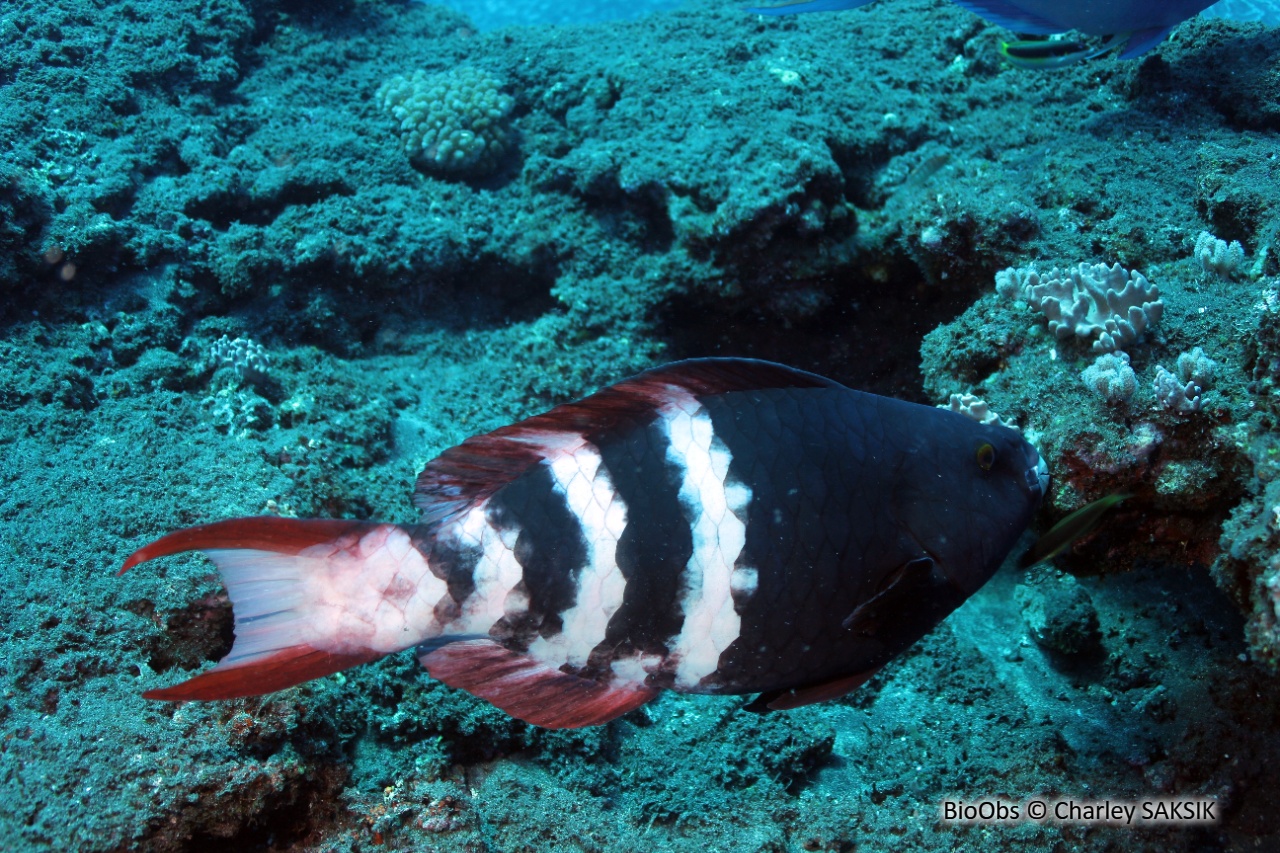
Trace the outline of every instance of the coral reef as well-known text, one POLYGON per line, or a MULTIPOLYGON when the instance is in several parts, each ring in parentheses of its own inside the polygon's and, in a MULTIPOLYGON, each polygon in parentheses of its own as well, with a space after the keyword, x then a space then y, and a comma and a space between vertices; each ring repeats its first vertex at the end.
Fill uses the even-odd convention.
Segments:
POLYGON ((233 339, 225 334, 209 347, 208 356, 209 362, 216 367, 229 367, 240 379, 253 383, 260 383, 266 380, 270 367, 270 358, 265 348, 251 339, 238 337, 233 339))
POLYGON ((510 150, 513 139, 509 118, 515 99, 501 92, 501 84, 494 75, 480 69, 459 67, 437 75, 418 70, 409 78, 396 76, 384 83, 377 94, 381 106, 397 120, 405 152, 427 170, 439 174, 467 174, 480 175, 493 171, 510 150))
POLYGON ((1163 271, 1173 279, 1161 298, 1164 323, 1132 357, 1126 352, 1103 353, 1090 364, 1068 348, 1056 348, 1057 335, 999 335, 989 330, 1006 327, 1042 276, 1011 269, 998 277, 999 293, 981 299, 955 321, 928 334, 922 349, 926 387, 957 387, 982 397, 1016 419, 1041 449, 1054 476, 1046 523, 1109 493, 1134 495, 1094 532, 1057 558, 1058 564, 1078 576, 1124 571, 1136 564, 1162 560, 1176 566, 1206 566, 1247 617, 1251 654, 1267 662, 1278 658, 1265 577, 1275 552, 1267 522, 1270 496, 1261 439, 1272 427, 1274 333, 1269 331, 1274 302, 1267 283, 1259 296, 1239 287, 1215 288, 1208 296, 1196 270, 1179 271, 1171 264, 1163 271), (1214 341, 1213 357, 1194 344, 1214 341), (1141 391, 1154 386, 1156 406, 1141 391), (1250 330, 1248 317, 1257 317, 1258 331, 1250 330), (1072 393, 1082 382, 1091 394, 1072 393), (1154 362, 1173 359, 1172 370, 1154 362))
POLYGON ((465 16, 426 3, 16 0, 1 4, 0 335, 0 520, 6 620, 0 659, 0 850, 344 850, 489 851, 923 850, 1062 845, 1087 853, 1143 846, 1169 853, 1278 846, 1280 631, 1275 592, 1280 538, 1280 220, 1278 32, 1194 19, 1140 63, 1097 63, 1034 77, 1000 64, 997 31, 955 4, 897 0, 850 13, 764 21, 717 0, 623 24, 478 31, 465 16), (232 625, 224 590, 202 555, 180 555, 117 578, 125 554, 174 528, 252 514, 416 521, 408 496, 415 473, 439 450, 662 361, 716 353, 781 360, 864 389, 929 403, 968 393, 1020 424, 1054 474, 1036 533, 1093 498, 1118 491, 1134 495, 1056 561, 1093 606, 1058 580, 1029 622, 1018 605, 1019 572, 1003 571, 937 630, 847 698, 760 718, 735 697, 669 696, 600 730, 538 732, 431 680, 407 653, 270 696, 214 703, 157 704, 138 694, 207 667, 229 647, 232 625), (1163 316, 1128 353, 1139 389, 1110 403, 1080 383, 1098 354, 1030 321, 1023 291, 991 292, 992 273, 1036 260, 1040 269, 1106 259, 1159 281, 1163 316), (507 130, 500 160, 458 173, 406 155, 374 91, 411 67, 428 79, 463 68, 486 68, 485 96, 507 130), (1223 807, 1219 826, 1152 830, 1046 825, 940 826, 940 798, 1045 792, 1116 798, 1216 796, 1223 807), (1152 405, 1151 376, 1199 344, 1219 365, 1194 417, 1152 405), (209 344, 223 337, 271 343, 268 382, 247 382, 209 363, 209 344), (1231 284, 1206 274, 1188 252, 1202 229, 1252 249, 1231 284))
POLYGON ((1194 257, 1204 272, 1224 278, 1230 278, 1238 272, 1245 259, 1245 251, 1240 242, 1235 240, 1229 242, 1218 239, 1208 232, 1203 231, 1195 238, 1194 257))

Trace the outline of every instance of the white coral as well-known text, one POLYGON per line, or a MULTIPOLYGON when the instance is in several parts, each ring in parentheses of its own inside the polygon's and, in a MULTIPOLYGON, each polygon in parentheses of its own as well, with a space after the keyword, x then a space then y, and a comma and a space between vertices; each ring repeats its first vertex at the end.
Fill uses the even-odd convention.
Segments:
POLYGON ((1087 387, 1108 402, 1117 403, 1128 401, 1137 390, 1137 376, 1131 366, 1129 357, 1124 351, 1100 355, 1092 365, 1081 372, 1081 378, 1087 387))
POLYGON ((494 170, 512 143, 508 120, 515 100, 501 92, 501 82, 486 72, 464 66, 432 76, 418 70, 411 78, 397 76, 384 83, 377 93, 380 104, 399 121, 401 138, 410 157, 425 168, 440 173, 482 173, 494 170))
POLYGON ((1179 355, 1176 364, 1176 374, 1158 365, 1153 385, 1158 401, 1167 409, 1181 413, 1199 412, 1202 407, 1201 395, 1213 386, 1216 373, 1217 363, 1206 355, 1200 346, 1179 355))
POLYGON ((1008 268, 998 272, 995 277, 996 289, 999 294, 1009 300, 1024 298, 1028 280, 1032 276, 1037 276, 1038 283, 1038 276, 1033 268, 1008 268))
POLYGON ((1047 316, 1050 329, 1058 339, 1076 336, 1092 340, 1092 350, 1099 353, 1114 352, 1136 342, 1147 329, 1159 322, 1163 311, 1158 289, 1139 273, 1126 270, 1117 263, 1111 266, 1082 263, 1064 272, 1056 267, 1043 276, 1032 268, 1004 270, 996 276, 997 290, 1007 297, 1019 294, 1047 316))
POLYGON ((253 383, 259 383, 265 380, 270 368, 270 356, 262 345, 249 338, 238 337, 234 339, 225 334, 209 347, 209 364, 215 368, 229 366, 241 380, 253 383))
POLYGON ((1190 413, 1197 412, 1202 408, 1201 394, 1203 389, 1193 382, 1180 382, 1176 376, 1162 366, 1157 366, 1153 385, 1157 399, 1164 408, 1180 413, 1190 413))
POLYGON ((1185 383, 1189 382, 1199 386, 1204 390, 1208 390, 1213 386, 1216 374, 1217 363, 1206 355, 1201 347, 1196 347, 1178 356, 1176 364, 1176 371, 1179 378, 1185 383))
POLYGON ((995 424, 1016 430, 1016 423, 1011 420, 1005 420, 995 413, 983 399, 971 394, 960 394, 952 393, 947 404, 938 406, 965 416, 982 424, 995 424))
POLYGON ((1241 243, 1237 241, 1226 242, 1207 232, 1202 232, 1198 235, 1195 245, 1194 256, 1204 272, 1213 274, 1227 279, 1237 272, 1244 262, 1245 252, 1241 243))

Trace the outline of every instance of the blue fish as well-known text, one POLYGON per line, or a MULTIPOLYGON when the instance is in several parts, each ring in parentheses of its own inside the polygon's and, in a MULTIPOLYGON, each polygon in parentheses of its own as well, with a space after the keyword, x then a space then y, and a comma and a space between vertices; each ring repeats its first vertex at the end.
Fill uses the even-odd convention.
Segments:
MULTIPOLYGON (((1212 0, 1025 0, 952 0, 957 4, 979 15, 991 23, 1019 33, 1048 36, 1072 30, 1107 39, 1101 47, 1089 48, 1074 42, 1056 42, 1046 38, 1006 43, 1001 51, 1015 64, 1030 67, 1060 67, 1074 62, 1098 57, 1119 47, 1121 59, 1135 58, 1161 43, 1174 27, 1212 5, 1212 0)), ((749 12, 772 15, 849 10, 866 5, 873 0, 800 0, 775 6, 750 8, 749 12)))
POLYGON ((418 478, 414 501, 424 514, 417 524, 265 517, 227 520, 174 532, 132 554, 122 570, 158 557, 200 549, 218 566, 234 608, 235 645, 216 667, 178 685, 149 690, 145 697, 165 700, 222 699, 272 692, 413 647, 431 676, 481 697, 521 720, 551 729, 601 724, 639 706, 666 689, 690 693, 759 694, 748 709, 777 711, 836 697, 854 688, 930 630, 989 579, 1027 527, 1049 482, 1045 462, 1017 431, 935 408, 851 390, 822 377, 767 362, 708 358, 658 368, 551 411, 466 441, 429 463, 418 478))

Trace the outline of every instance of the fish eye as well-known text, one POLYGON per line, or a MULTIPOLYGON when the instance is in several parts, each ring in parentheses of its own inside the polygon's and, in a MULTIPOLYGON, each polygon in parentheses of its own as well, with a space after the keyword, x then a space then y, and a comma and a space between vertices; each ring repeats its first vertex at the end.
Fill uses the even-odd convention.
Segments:
POLYGON ((996 455, 994 447, 989 443, 985 443, 977 448, 975 456, 977 462, 980 468, 984 471, 989 471, 994 465, 996 455))

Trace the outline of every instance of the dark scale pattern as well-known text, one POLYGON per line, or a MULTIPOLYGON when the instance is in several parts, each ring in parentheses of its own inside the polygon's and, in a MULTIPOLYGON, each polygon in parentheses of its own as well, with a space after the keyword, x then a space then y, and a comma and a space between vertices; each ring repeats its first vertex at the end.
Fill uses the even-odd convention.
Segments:
POLYGON ((684 572, 692 551, 690 524, 681 507, 679 497, 681 473, 667 461, 668 440, 661 428, 652 419, 647 425, 630 428, 617 435, 587 437, 596 443, 615 490, 627 508, 627 524, 617 546, 617 563, 627 582, 622 605, 610 620, 605 639, 592 655, 602 664, 633 653, 666 654, 668 638, 679 634, 683 619, 681 600, 684 572))
MULTIPOLYGON (((423 505, 428 531, 484 499, 491 524, 518 533, 515 549, 525 577, 516 589, 530 597, 529 612, 500 620, 490 635, 511 650, 526 651, 535 636, 550 637, 562 630, 561 614, 573 605, 588 549, 578 519, 570 514, 536 448, 547 429, 584 436, 599 449, 612 484, 627 507, 627 522, 616 555, 627 584, 623 602, 581 675, 603 672, 612 660, 639 652, 661 656, 682 627, 683 576, 692 548, 689 514, 679 501, 680 472, 667 463, 667 439, 654 423, 674 384, 703 403, 731 460, 728 478, 749 488, 745 545, 737 566, 757 570, 757 590, 734 595, 741 633, 697 689, 712 692, 769 692, 812 686, 877 668, 916 640, 987 580, 1027 524, 1040 496, 1033 471, 1037 456, 1015 431, 979 425, 954 413, 850 390, 813 376, 758 362, 686 362, 643 375, 579 402, 467 442, 430 464, 418 485, 423 505), (996 448, 997 463, 986 471, 977 464, 974 451, 985 442, 996 448), (766 384, 750 388, 753 376, 766 384)), ((458 577, 473 554, 442 554, 452 595, 466 595, 471 579, 458 577)), ((661 671, 653 686, 670 687, 671 671, 661 671)))
POLYGON ((448 593, 435 608, 435 617, 438 623, 446 624, 460 615, 462 603, 475 591, 474 572, 483 552, 480 547, 457 547, 436 537, 425 537, 419 534, 425 528, 419 527, 414 529, 413 542, 416 549, 424 555, 433 574, 445 581, 448 593))
POLYGON ((499 529, 519 529, 514 551, 523 572, 523 581, 516 587, 530 597, 529 612, 516 620, 500 620, 495 633, 511 647, 524 651, 537 635, 549 638, 562 630, 561 614, 575 603, 578 577, 587 560, 587 548, 579 520, 568 509, 564 497, 556 492, 550 468, 539 464, 493 494, 488 506, 489 520, 499 529))
POLYGON ((723 655, 713 688, 744 690, 803 685, 848 673, 851 663, 867 655, 867 640, 852 636, 841 624, 863 598, 871 596, 884 573, 922 553, 919 546, 897 530, 887 500, 895 470, 885 457, 885 434, 870 396, 842 389, 771 389, 704 399, 716 432, 732 453, 730 477, 745 483, 753 492, 748 511, 746 547, 737 564, 757 568, 759 586, 739 612, 743 621, 739 640, 723 655))

